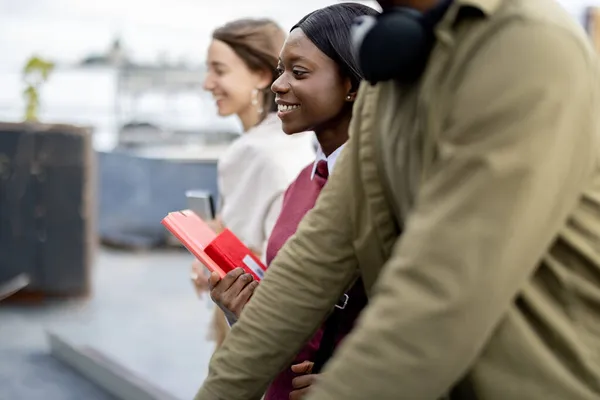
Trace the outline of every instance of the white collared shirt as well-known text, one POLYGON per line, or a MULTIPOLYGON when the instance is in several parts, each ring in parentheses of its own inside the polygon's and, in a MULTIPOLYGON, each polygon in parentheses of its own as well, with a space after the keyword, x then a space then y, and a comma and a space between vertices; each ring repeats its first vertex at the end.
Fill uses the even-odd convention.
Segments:
POLYGON ((311 180, 313 179, 316 171, 318 161, 324 160, 327 162, 328 172, 330 174, 332 173, 336 162, 338 157, 341 153, 342 150, 345 146, 345 142, 327 157, 325 155, 320 147, 317 149, 316 160, 315 160, 311 174, 311 180))
POLYGON ((279 215, 285 191, 298 175, 315 157, 315 150, 313 146, 314 133, 309 132, 292 135, 286 135, 282 130, 280 120, 273 112, 262 122, 235 140, 221 157, 218 166, 218 183, 221 201, 220 214, 224 225, 232 231, 246 246, 264 255, 267 240, 279 215))

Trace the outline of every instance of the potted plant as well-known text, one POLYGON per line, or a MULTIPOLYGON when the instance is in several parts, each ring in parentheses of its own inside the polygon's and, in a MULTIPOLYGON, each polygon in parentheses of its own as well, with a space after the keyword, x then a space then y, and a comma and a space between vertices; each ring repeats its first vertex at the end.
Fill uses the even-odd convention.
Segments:
POLYGON ((22 71, 24 87, 23 94, 25 102, 24 121, 20 123, 0 122, 0 283, 24 273, 29 279, 29 285, 23 292, 59 296, 82 295, 89 293, 89 271, 95 242, 93 226, 94 163, 90 129, 66 124, 45 124, 40 122, 41 90, 54 70, 54 63, 34 55, 27 61, 22 71))
POLYGON ((23 93, 26 105, 25 112, 25 121, 30 122, 37 122, 40 102, 39 97, 40 86, 47 81, 54 68, 54 63, 43 59, 37 56, 32 56, 27 62, 23 69, 23 80, 25 84, 25 88, 23 93))

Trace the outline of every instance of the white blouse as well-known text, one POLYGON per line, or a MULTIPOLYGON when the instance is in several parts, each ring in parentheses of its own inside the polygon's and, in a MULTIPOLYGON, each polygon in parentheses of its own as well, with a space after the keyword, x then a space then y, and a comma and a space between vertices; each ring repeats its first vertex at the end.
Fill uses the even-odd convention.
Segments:
POLYGON ((240 138, 235 140, 221 157, 218 164, 218 182, 220 194, 220 215, 224 226, 231 230, 238 238, 254 251, 264 252, 268 238, 280 213, 284 192, 302 170, 315 159, 314 134, 309 132, 287 136, 281 129, 281 122, 275 113, 269 115, 262 123, 242 134, 240 138))

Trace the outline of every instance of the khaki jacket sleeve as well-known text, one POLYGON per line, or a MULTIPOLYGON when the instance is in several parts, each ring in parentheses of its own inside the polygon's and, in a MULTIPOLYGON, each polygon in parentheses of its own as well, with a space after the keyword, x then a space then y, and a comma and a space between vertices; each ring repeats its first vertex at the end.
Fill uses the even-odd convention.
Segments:
POLYGON ((260 399, 270 381, 291 362, 302 346, 316 330, 343 292, 357 275, 357 266, 351 242, 351 228, 347 205, 350 173, 348 153, 354 145, 350 142, 344 149, 328 182, 321 194, 314 209, 304 217, 297 232, 280 251, 237 322, 232 328, 223 345, 214 355, 210 364, 208 377, 196 397, 197 400, 243 400, 260 399))
POLYGON ((437 399, 465 374, 483 348, 519 291, 534 272, 536 266, 573 209, 590 177, 598 148, 596 115, 598 110, 594 57, 584 49, 583 40, 574 38, 559 29, 518 21, 487 38, 466 64, 464 78, 458 82, 447 126, 439 140, 439 157, 421 187, 416 205, 408 220, 404 234, 397 244, 375 287, 375 294, 354 331, 342 345, 309 396, 309 400, 437 399))

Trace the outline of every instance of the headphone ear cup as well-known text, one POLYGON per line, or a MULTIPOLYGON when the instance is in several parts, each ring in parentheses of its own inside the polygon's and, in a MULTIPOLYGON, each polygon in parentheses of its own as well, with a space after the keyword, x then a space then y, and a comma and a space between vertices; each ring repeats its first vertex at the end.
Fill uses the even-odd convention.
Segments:
POLYGON ((420 14, 403 10, 396 10, 391 12, 380 15, 377 22, 363 35, 358 52, 358 60, 365 78, 373 85, 377 82, 395 79, 403 83, 412 83, 420 77, 425 67, 431 47, 431 35, 424 26, 420 14))

